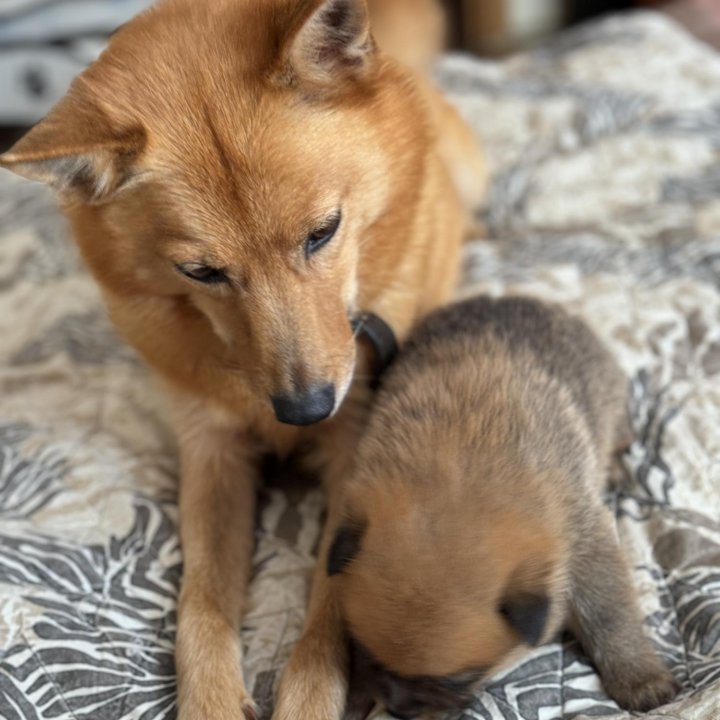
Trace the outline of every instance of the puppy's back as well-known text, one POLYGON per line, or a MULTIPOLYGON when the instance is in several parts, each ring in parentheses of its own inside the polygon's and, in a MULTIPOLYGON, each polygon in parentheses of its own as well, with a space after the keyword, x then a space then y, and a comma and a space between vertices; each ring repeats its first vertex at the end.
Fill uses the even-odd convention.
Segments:
POLYGON ((348 537, 361 535, 362 552, 348 566, 343 582, 343 607, 354 637, 382 663, 404 677, 449 675, 470 667, 492 667, 518 644, 518 632, 506 623, 497 608, 528 596, 541 599, 540 617, 531 636, 532 643, 554 631, 564 616, 567 570, 572 547, 583 537, 589 520, 602 508, 599 489, 623 403, 624 380, 610 355, 588 327, 559 308, 528 299, 479 297, 435 311, 416 327, 384 379, 356 458, 345 501, 348 537))
POLYGON ((500 356, 505 355, 514 372, 519 373, 540 369, 568 390, 576 407, 584 417, 600 458, 607 456, 626 433, 627 380, 608 350, 583 320, 568 313, 559 306, 524 297, 509 297, 497 299, 486 296, 478 296, 436 311, 428 316, 409 337, 395 372, 407 374, 427 364, 462 363, 465 359, 478 364, 501 362, 500 356), (473 358, 462 357, 469 352, 473 358))

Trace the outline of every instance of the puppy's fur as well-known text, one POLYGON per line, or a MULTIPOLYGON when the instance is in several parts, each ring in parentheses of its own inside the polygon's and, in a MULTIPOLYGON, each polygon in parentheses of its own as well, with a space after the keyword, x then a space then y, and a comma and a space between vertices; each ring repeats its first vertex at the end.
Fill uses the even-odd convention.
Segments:
POLYGON ((347 488, 346 519, 331 548, 328 564, 355 647, 354 670, 358 702, 368 693, 401 717, 411 717, 424 709, 451 710, 467 701, 474 686, 530 646, 551 638, 564 625, 572 626, 595 663, 609 695, 625 708, 646 711, 672 698, 675 684, 644 635, 628 569, 619 549, 612 521, 600 498, 612 452, 627 438, 626 381, 610 354, 583 322, 554 307, 521 297, 498 300, 480 297, 435 312, 416 329, 384 381, 356 458, 355 473, 347 488))
MULTIPOLYGON (((260 453, 316 443, 328 490, 330 528, 336 516, 335 494, 364 418, 363 357, 356 349, 349 319, 359 309, 380 314, 401 338, 417 318, 446 299, 455 283, 465 210, 460 197, 475 203, 485 187, 481 156, 461 118, 420 75, 439 45, 442 29, 433 0, 371 0, 343 0, 164 0, 116 32, 103 56, 81 76, 51 114, 0 159, 2 166, 56 188, 86 262, 98 281, 115 325, 164 381, 173 404, 181 457, 180 505, 184 574, 179 613, 177 660, 180 720, 232 720, 254 711, 243 683, 238 635, 251 556, 254 491, 260 453), (285 412, 287 422, 307 422, 335 412, 320 432, 279 424, 281 404, 302 407, 302 417, 285 412), (373 32, 412 67, 396 61, 378 47, 373 32), (401 23, 417 32, 397 35, 401 23), (316 252, 309 249, 322 238, 328 241, 316 252), (352 386, 354 398, 340 406, 352 386)), ((305 632, 285 673, 275 718, 329 720, 340 715, 344 703, 345 658, 336 608, 322 571, 317 574, 305 632)))

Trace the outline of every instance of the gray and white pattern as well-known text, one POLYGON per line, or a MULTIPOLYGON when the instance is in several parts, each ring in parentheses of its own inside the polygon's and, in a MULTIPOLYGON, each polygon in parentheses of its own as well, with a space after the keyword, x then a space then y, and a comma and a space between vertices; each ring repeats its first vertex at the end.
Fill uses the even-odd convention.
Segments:
MULTIPOLYGON (((441 63, 439 79, 487 144, 493 171, 491 201, 484 219, 490 240, 467 245, 463 292, 524 292, 559 301, 585 316, 612 348, 633 380, 632 415, 637 436, 608 499, 617 517, 619 536, 631 559, 648 630, 684 689, 674 704, 645 716, 650 719, 719 720, 720 706, 720 182, 716 166, 720 144, 720 57, 659 16, 643 14, 612 19, 571 32, 549 47, 496 64, 452 56, 441 63)), ((181 569, 177 530, 175 453, 160 401, 144 368, 113 334, 103 313, 97 289, 79 264, 48 192, 3 173, 0 177, 0 603, 0 717, 12 720, 63 718, 102 720, 171 718, 175 715, 173 654, 176 598, 181 569)), ((278 677, 300 630, 323 504, 317 487, 289 483, 273 472, 261 493, 250 607, 243 631, 247 681, 264 709, 269 708, 278 677)), ((597 717, 630 718, 607 697, 590 663, 570 636, 536 651, 480 693, 463 720, 566 720, 597 717)))
POLYGON ((0 6, 0 124, 34 124, 62 97, 73 78, 88 63, 94 60, 104 47, 106 35, 150 4, 151 0, 2 0, 0 6))

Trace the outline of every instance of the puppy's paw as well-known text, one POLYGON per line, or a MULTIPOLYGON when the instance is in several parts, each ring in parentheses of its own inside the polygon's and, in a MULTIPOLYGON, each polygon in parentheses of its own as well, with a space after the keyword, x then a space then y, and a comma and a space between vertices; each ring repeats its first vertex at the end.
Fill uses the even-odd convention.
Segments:
POLYGON ((647 712, 667 704, 674 699, 680 688, 670 671, 654 658, 646 663, 640 662, 632 668, 626 668, 626 674, 617 673, 613 679, 603 680, 607 692, 617 703, 622 708, 631 711, 647 712))

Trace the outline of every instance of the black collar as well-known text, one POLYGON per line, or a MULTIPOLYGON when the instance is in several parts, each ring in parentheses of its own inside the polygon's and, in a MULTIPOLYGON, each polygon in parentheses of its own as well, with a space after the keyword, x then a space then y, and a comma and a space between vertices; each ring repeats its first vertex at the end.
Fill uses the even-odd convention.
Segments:
POLYGON ((371 312, 361 312, 352 321, 352 327, 357 337, 366 341, 373 349, 372 369, 374 378, 373 387, 378 387, 382 375, 394 359, 398 351, 398 344, 393 330, 382 318, 371 312))

